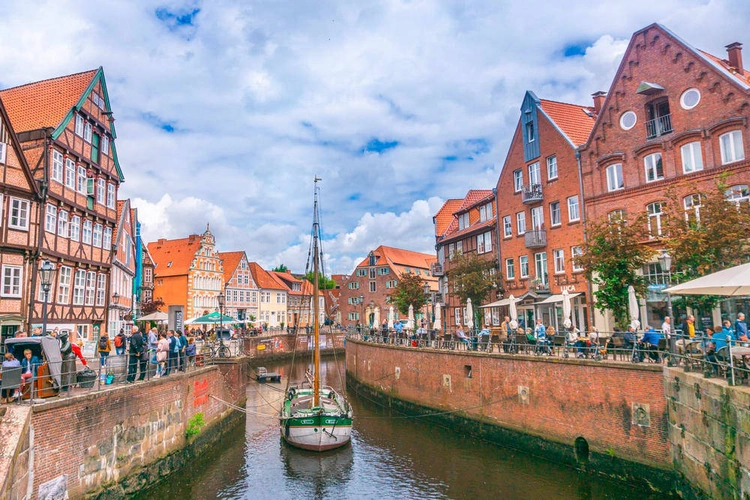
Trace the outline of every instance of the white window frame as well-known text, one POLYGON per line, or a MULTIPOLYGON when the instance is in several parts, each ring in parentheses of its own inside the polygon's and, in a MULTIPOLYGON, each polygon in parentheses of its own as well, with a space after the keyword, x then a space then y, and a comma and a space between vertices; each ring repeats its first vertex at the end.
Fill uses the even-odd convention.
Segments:
POLYGON ((703 163, 701 143, 700 141, 694 141, 683 145, 680 149, 683 169, 683 172, 686 174, 703 170, 703 163))
POLYGON ((84 132, 83 137, 85 141, 90 143, 92 142, 93 128, 91 123, 87 121, 86 121, 84 125, 84 132))
POLYGON ((84 220, 82 228, 82 243, 90 245, 92 240, 93 226, 93 222, 90 220, 84 220))
POLYGON ((515 278, 515 267, 514 262, 515 262, 513 258, 506 258, 505 260, 506 280, 514 280, 515 278))
POLYGON ((109 137, 105 134, 103 134, 101 138, 101 151, 104 155, 108 155, 109 153, 109 137))
POLYGON ((93 271, 88 271, 86 274, 85 297, 85 306, 93 306, 95 301, 96 281, 96 277, 97 273, 93 271))
POLYGON ((540 165, 538 161, 533 163, 528 166, 529 180, 529 186, 530 188, 535 185, 541 185, 541 174, 540 165))
POLYGON ((569 197, 567 201, 568 205, 568 210, 569 222, 574 222, 580 220, 580 204, 579 206, 578 194, 573 196, 569 197))
POLYGON ((102 243, 102 247, 103 249, 111 251, 112 245, 112 241, 113 231, 111 227, 107 226, 108 227, 104 227, 102 243))
POLYGON ((656 238, 662 236, 662 216, 664 215, 663 208, 663 203, 659 201, 647 204, 648 227, 650 238, 656 238), (653 209, 658 205, 659 209, 659 212, 652 212, 653 209))
POLYGON ((546 162, 547 160, 547 166, 548 180, 558 179, 558 168, 556 154, 551 156, 547 157, 546 162))
POLYGON ((516 213, 517 230, 517 234, 519 235, 523 235, 527 231, 526 222, 525 211, 521 212, 516 213))
POLYGON ((606 173, 607 184, 607 188, 608 192, 624 189, 624 179, 622 171, 622 163, 616 163, 606 167, 605 171, 606 173))
POLYGON ((646 179, 647 183, 664 179, 664 174, 663 157, 660 151, 644 156, 644 164, 646 179))
POLYGON ((553 252, 554 270, 555 274, 561 274, 565 273, 565 266, 564 249, 554 249, 553 252))
POLYGON ((2 264, 2 283, 0 283, 0 296, 11 298, 21 298, 22 294, 23 280, 23 267, 14 265, 2 264))
POLYGON ((69 212, 61 210, 58 213, 58 225, 57 232, 58 236, 67 238, 69 235, 69 212))
POLYGON ((98 248, 101 248, 102 244, 103 226, 99 222, 94 225, 92 236, 92 245, 98 248))
POLYGON ((527 278, 529 277, 529 273, 528 256, 524 255, 523 256, 519 256, 519 272, 520 278, 527 278))
POLYGON ((544 225, 544 212, 542 206, 540 206, 531 208, 531 220, 532 230, 539 230, 543 229, 544 225))
POLYGON ((513 232, 512 225, 511 216, 508 215, 503 217, 503 225, 504 237, 507 238, 512 237, 513 232))
POLYGON ((82 165, 77 165, 77 184, 76 189, 79 193, 86 194, 87 192, 87 173, 86 168, 82 165))
POLYGON ((57 304, 68 304, 70 299, 70 289, 72 274, 72 268, 65 266, 61 266, 58 275, 57 304))
POLYGON ((81 115, 77 114, 76 116, 75 125, 75 134, 81 137, 83 137, 84 133, 84 119, 81 115))
POLYGON ((52 159, 51 179, 63 184, 64 167, 64 163, 63 154, 59 151, 53 148, 52 159))
POLYGON ((97 276, 96 302, 96 306, 105 306, 106 279, 106 275, 102 273, 98 273, 97 276))
POLYGON ((696 193, 683 197, 683 204, 685 211, 685 219, 689 222, 691 217, 695 217, 696 221, 700 223, 700 209, 702 205, 702 199, 700 194, 696 193))
POLYGON ((29 221, 30 201, 21 198, 9 197, 10 217, 9 215, 8 224, 9 228, 28 231, 29 227, 29 221))
POLYGON ((571 256, 572 266, 573 272, 579 272, 584 271, 584 267, 577 263, 576 258, 583 254, 583 249, 579 246, 571 246, 571 256))
POLYGON ((555 201, 550 203, 550 223, 552 227, 559 226, 561 225, 561 210, 559 201, 555 201))
POLYGON ((518 169, 513 172, 514 192, 519 192, 522 190, 523 186, 523 171, 522 169, 518 169))
POLYGON ((534 253, 534 256, 536 279, 545 285, 548 284, 548 268, 547 253, 545 252, 534 253))
POLYGON ((65 161, 65 185, 70 188, 74 190, 76 189, 76 166, 75 161, 68 157, 65 161))
POLYGON ((115 208, 115 184, 111 183, 107 183, 106 205, 107 207, 113 209, 115 208))
POLYGON ((71 218, 70 225, 69 238, 73 241, 80 241, 80 232, 81 218, 77 215, 73 215, 71 218))
POLYGON ((491 236, 492 236, 491 232, 487 232, 477 235, 477 253, 479 254, 488 253, 492 251, 492 240, 491 236))
POLYGON ((99 178, 97 181, 97 202, 100 204, 105 205, 106 199, 106 182, 104 178, 99 178))
POLYGON ((45 231, 53 234, 57 232, 57 207, 48 203, 47 203, 45 207, 45 231))
POLYGON ((740 130, 734 130, 719 136, 719 140, 721 153, 721 160, 723 165, 743 160, 745 157, 742 133, 740 130))

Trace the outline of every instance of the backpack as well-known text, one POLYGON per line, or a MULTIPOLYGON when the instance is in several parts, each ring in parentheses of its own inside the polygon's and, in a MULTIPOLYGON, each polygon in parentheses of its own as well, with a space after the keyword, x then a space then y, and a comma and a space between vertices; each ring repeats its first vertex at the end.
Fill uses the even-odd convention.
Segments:
POLYGON ((115 347, 122 347, 123 343, 123 338, 122 336, 118 334, 115 338, 115 339, 114 343, 115 347))
POLYGON ((99 341, 99 350, 102 351, 106 351, 108 346, 108 341, 107 337, 103 336, 102 336, 99 341))

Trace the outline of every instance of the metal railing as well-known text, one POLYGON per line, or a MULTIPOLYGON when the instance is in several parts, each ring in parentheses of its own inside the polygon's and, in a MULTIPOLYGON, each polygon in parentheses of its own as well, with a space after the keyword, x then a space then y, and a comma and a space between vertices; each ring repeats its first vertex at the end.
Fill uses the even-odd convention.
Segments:
POLYGON ((651 139, 663 135, 667 134, 672 132, 671 114, 667 114, 645 122, 646 131, 647 135, 647 139, 651 139))
POLYGON ((536 230, 530 230, 525 233, 525 244, 526 248, 541 248, 547 246, 546 230, 542 229, 538 229, 536 230))
POLYGON ((543 201, 543 195, 542 184, 536 183, 525 186, 523 186, 522 191, 522 203, 535 203, 543 201))

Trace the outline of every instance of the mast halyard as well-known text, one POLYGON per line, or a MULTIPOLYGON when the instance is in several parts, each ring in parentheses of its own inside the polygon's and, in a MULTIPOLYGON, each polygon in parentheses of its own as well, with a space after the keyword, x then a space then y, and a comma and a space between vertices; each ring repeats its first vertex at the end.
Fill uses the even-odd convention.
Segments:
POLYGON ((313 407, 320 407, 320 399, 319 395, 320 389, 320 357, 319 334, 319 301, 318 297, 319 291, 319 225, 318 202, 318 189, 317 184, 320 179, 315 176, 314 185, 314 209, 313 232, 313 282, 314 288, 313 292, 314 350, 314 375, 313 398, 313 407))

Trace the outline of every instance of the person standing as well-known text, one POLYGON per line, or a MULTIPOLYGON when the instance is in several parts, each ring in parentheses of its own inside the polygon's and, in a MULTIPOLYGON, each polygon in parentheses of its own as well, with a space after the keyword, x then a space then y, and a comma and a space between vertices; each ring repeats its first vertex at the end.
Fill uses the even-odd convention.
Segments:
POLYGON ((178 336, 177 340, 179 344, 179 348, 178 352, 179 358, 179 371, 186 371, 186 350, 188 342, 187 338, 182 330, 177 330, 178 336))
POLYGON ((172 371, 177 369, 178 355, 178 342, 174 335, 174 331, 169 330, 167 335, 167 339, 169 343, 168 363, 166 375, 169 375, 172 371))
POLYGON ((672 329, 671 317, 667 316, 664 319, 662 326, 662 333, 666 339, 669 345, 670 363, 674 363, 676 360, 674 360, 674 356, 676 353, 676 339, 674 333, 672 329))
POLYGON ((98 351, 100 358, 100 365, 102 368, 106 367, 106 362, 111 351, 112 347, 110 340, 106 332, 102 332, 102 334, 98 342, 98 351))
POLYGON ((156 327, 149 329, 148 338, 148 345, 149 357, 153 356, 156 352, 158 341, 158 335, 156 327))
POLYGON ((156 354, 158 366, 157 369, 156 378, 163 376, 167 373, 167 364, 169 349, 169 342, 166 338, 166 334, 162 333, 159 335, 159 339, 157 343, 156 354))
POLYGON ((748 342, 748 328, 747 324, 745 320, 745 314, 741 312, 737 314, 737 319, 735 323, 735 334, 738 340, 744 342, 748 342))
POLYGON ((124 329, 120 329, 114 340, 114 344, 116 352, 116 355, 120 356, 124 354, 126 346, 127 339, 123 330, 124 329))
POLYGON ((695 319, 693 314, 689 314, 684 321, 681 326, 682 334, 682 338, 676 341, 677 350, 680 355, 684 354, 687 345, 694 339, 696 331, 695 326, 695 319))
POLYGON ((141 361, 143 352, 145 348, 143 337, 137 326, 132 326, 132 334, 130 338, 127 382, 132 383, 135 381, 136 373, 139 367, 141 372, 138 380, 143 380, 145 373, 145 364, 141 361))

